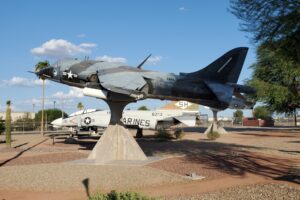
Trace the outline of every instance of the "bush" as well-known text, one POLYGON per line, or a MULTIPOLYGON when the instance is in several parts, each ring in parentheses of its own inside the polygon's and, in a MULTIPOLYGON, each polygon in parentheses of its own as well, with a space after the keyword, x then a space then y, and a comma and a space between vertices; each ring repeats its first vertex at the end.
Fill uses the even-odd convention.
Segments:
POLYGON ((185 132, 181 129, 176 129, 178 130, 175 130, 174 134, 176 139, 181 139, 185 136, 185 132))
POLYGON ((254 117, 258 119, 261 119, 266 120, 272 118, 272 112, 267 108, 269 107, 263 106, 258 106, 254 108, 254 117))
POLYGON ((156 133, 155 132, 155 137, 161 139, 166 139, 164 140, 168 139, 171 139, 172 137, 169 131, 165 129, 158 129, 156 133))
POLYGON ((93 195, 88 199, 90 200, 155 200, 155 198, 153 198, 147 197, 135 192, 116 192, 114 190, 107 194, 97 193, 93 195))
POLYGON ((210 140, 215 140, 220 137, 220 136, 219 132, 216 131, 212 131, 207 134, 207 138, 210 140))
POLYGON ((5 127, 4 123, 0 120, 0 135, 1 135, 3 131, 4 133, 5 127))

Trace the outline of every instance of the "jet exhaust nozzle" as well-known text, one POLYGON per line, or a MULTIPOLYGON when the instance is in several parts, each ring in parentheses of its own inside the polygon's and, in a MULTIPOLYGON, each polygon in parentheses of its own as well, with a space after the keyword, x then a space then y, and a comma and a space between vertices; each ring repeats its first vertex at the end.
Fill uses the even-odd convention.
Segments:
POLYGON ((228 84, 233 87, 235 92, 248 94, 252 94, 256 93, 256 89, 252 87, 246 85, 242 85, 233 83, 228 84))

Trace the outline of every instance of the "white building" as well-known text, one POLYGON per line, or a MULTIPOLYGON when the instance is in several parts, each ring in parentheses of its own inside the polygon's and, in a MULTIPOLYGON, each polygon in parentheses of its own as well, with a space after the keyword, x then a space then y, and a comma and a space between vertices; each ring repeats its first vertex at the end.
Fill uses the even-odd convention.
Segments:
MULTIPOLYGON (((35 117, 35 113, 31 112, 12 112, 11 114, 12 122, 17 121, 15 120, 21 119, 28 116, 30 119, 34 119, 35 117)), ((6 116, 6 112, 0 112, 0 119, 5 120, 6 116)))

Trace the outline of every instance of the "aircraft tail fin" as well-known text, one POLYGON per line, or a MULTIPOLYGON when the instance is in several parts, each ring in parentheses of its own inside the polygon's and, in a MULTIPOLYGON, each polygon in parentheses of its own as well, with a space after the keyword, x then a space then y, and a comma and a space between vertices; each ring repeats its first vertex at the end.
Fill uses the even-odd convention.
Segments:
POLYGON ((180 110, 190 112, 198 112, 199 108, 199 105, 197 104, 186 101, 171 101, 170 103, 163 106, 164 107, 159 108, 159 110, 180 110))
POLYGON ((225 83, 226 82, 237 83, 243 64, 247 53, 248 49, 247 47, 239 47, 229 51, 204 68, 195 72, 189 73, 182 73, 182 75, 189 77, 193 77, 205 79, 213 81, 221 82, 225 83))

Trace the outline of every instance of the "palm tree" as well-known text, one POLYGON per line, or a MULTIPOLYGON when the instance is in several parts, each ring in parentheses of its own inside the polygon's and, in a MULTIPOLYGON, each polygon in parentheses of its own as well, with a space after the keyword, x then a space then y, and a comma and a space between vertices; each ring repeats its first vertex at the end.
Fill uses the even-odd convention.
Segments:
POLYGON ((79 110, 83 110, 84 109, 84 105, 81 103, 83 102, 79 102, 77 105, 77 107, 79 110))
MULTIPOLYGON (((45 87, 45 79, 42 77, 38 77, 42 79, 42 108, 41 125, 41 134, 44 135, 44 103, 45 87)), ((40 70, 45 68, 49 66, 49 63, 46 59, 45 61, 41 61, 36 64, 35 67, 35 72, 39 72, 40 70)))

